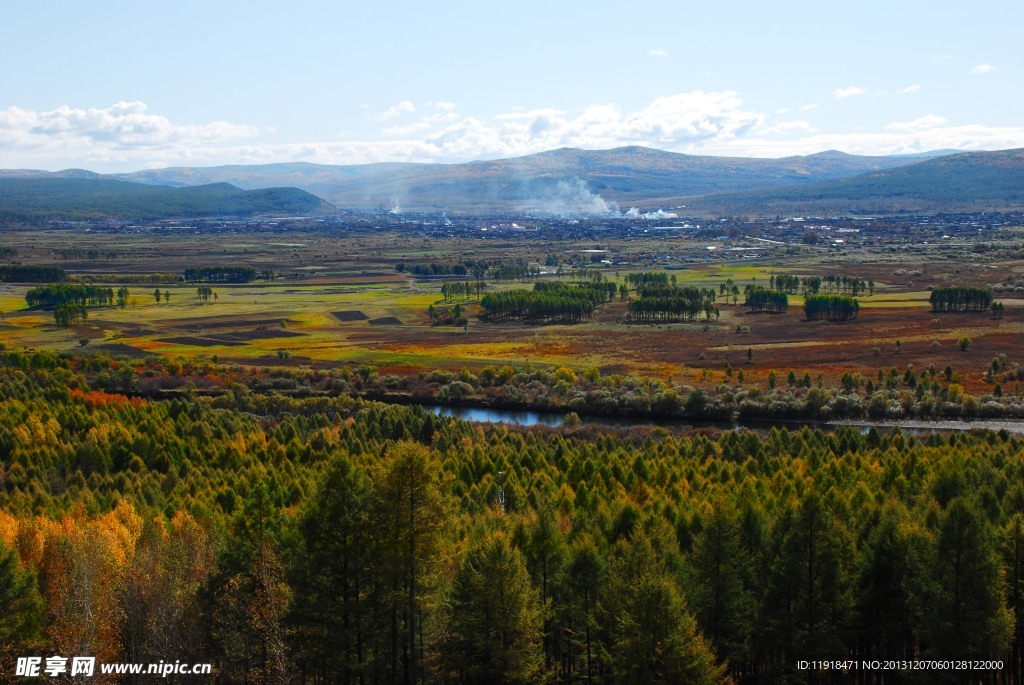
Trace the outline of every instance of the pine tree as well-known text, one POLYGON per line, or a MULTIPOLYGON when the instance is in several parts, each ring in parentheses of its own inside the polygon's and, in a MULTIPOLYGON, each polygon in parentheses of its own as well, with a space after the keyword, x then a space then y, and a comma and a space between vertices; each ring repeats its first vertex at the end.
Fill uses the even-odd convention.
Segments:
POLYGON ((288 620, 296 626, 295 650, 306 661, 305 670, 322 675, 328 681, 352 682, 365 671, 369 650, 368 632, 371 626, 366 597, 373 584, 372 558, 379 553, 371 547, 374 542, 370 528, 371 489, 364 473, 354 466, 348 455, 338 455, 320 484, 319 490, 304 512, 299 523, 299 549, 291 576, 295 591, 288 620))
POLYGON ((35 574, 21 564, 17 550, 8 547, 0 537, 0 661, 6 664, 10 663, 10 657, 23 656, 19 651, 34 645, 42 625, 43 613, 43 603, 38 588, 35 574))
POLYGON ((376 476, 375 509, 372 527, 380 537, 381 551, 380 569, 383 582, 387 583, 386 599, 390 647, 389 662, 389 676, 392 682, 415 683, 423 674, 425 653, 423 633, 424 603, 434 590, 434 575, 441 550, 443 527, 447 520, 447 503, 442 494, 438 477, 441 470, 435 456, 421 443, 401 440, 387 453, 382 470, 376 476))
POLYGON ((696 618, 705 636, 715 648, 720 659, 729 662, 732 672, 742 671, 749 658, 747 651, 751 628, 753 599, 746 584, 750 573, 750 558, 743 548, 740 532, 732 510, 724 500, 717 503, 695 538, 688 557, 688 596, 696 618))
POLYGON ((534 683, 542 666, 540 599, 520 554, 503 533, 494 533, 484 538, 464 559, 456 576, 451 599, 451 629, 449 649, 449 669, 466 685, 534 683))
POLYGON ((927 653, 938 658, 992 658, 1001 653, 1010 640, 1011 620, 1003 601, 1001 582, 1001 568, 989 526, 975 506, 958 497, 951 502, 940 522, 932 564, 930 592, 925 596, 921 631, 925 639, 927 653))
POLYGON ((622 540, 617 544, 610 568, 607 588, 601 599, 603 621, 610 632, 610 641, 607 645, 615 682, 633 685, 661 683, 682 683, 707 684, 730 682, 723 667, 716 665, 714 651, 698 631, 695 619, 687 610, 676 582, 668 572, 648 537, 637 531, 630 540, 622 540))

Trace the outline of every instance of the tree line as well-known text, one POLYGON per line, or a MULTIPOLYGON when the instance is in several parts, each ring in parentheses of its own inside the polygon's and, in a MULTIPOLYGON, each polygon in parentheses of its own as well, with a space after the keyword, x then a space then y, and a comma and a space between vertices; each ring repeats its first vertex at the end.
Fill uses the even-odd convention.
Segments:
POLYGON ((702 313, 708 321, 713 316, 718 317, 719 311, 715 303, 715 294, 713 289, 705 289, 689 286, 683 287, 672 285, 665 286, 645 285, 638 290, 639 298, 630 300, 628 304, 629 321, 643 323, 682 321, 695 321, 702 313))
POLYGON ((806 318, 810 320, 846 321, 857 317, 860 306, 858 300, 846 295, 812 295, 805 297, 804 311, 806 318))
POLYGON ((540 275, 540 268, 522 259, 506 260, 468 258, 457 262, 437 262, 414 264, 399 262, 395 264, 395 270, 400 273, 409 273, 415 276, 454 276, 459 277, 472 275, 476 281, 483 282, 486 278, 499 282, 521 281, 535 278, 540 275))
POLYGON ((854 276, 830 274, 823 276, 810 276, 802 277, 791 274, 771 274, 769 281, 769 288, 781 290, 791 294, 799 292, 805 295, 810 294, 845 294, 856 296, 865 293, 874 294, 875 284, 873 280, 867 280, 854 276))
POLYGON ((25 293, 25 301, 30 308, 40 308, 49 309, 62 304, 72 304, 86 307, 107 306, 115 303, 115 294, 113 288, 94 285, 78 284, 54 284, 32 288, 25 293))
POLYGON ((481 298, 480 305, 484 312, 484 318, 495 320, 520 320, 549 322, 564 321, 575 323, 589 320, 596 307, 612 299, 617 291, 615 284, 594 282, 574 284, 558 282, 537 282, 533 290, 517 289, 486 294, 481 298))
POLYGON ((441 293, 445 302, 460 301, 470 300, 473 296, 480 297, 484 286, 480 280, 474 283, 468 282, 452 281, 454 282, 446 282, 441 285, 441 293))
POLYGON ((788 308, 789 303, 787 294, 781 290, 773 290, 767 289, 761 286, 747 286, 745 289, 745 306, 750 307, 751 311, 758 312, 784 313, 788 308))
POLYGON ((63 268, 55 265, 0 265, 0 282, 29 283, 50 283, 68 281, 67 274, 63 268))
POLYGON ((256 278, 257 273, 254 267, 246 266, 217 265, 219 266, 208 266, 185 269, 183 275, 185 282, 234 283, 248 283, 256 278))
POLYGON ((929 300, 934 312, 975 312, 988 311, 993 301, 992 291, 986 288, 967 286, 949 286, 936 288, 932 290, 929 300))

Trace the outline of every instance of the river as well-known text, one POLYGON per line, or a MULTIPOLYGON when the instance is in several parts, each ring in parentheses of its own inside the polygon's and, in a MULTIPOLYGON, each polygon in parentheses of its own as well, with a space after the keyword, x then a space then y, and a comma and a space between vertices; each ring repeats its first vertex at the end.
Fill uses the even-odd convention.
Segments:
MULTIPOLYGON (((873 427, 887 431, 897 428, 906 432, 926 433, 937 432, 962 432, 976 429, 1005 430, 1013 434, 1024 435, 1024 421, 1000 420, 984 420, 972 421, 948 420, 926 421, 922 420, 884 421, 848 420, 828 422, 792 421, 783 422, 761 421, 735 421, 727 422, 675 420, 625 417, 581 416, 582 424, 621 428, 643 425, 671 427, 717 428, 723 430, 736 430, 747 429, 759 432, 764 432, 775 426, 797 430, 805 426, 829 431, 844 427, 854 427, 866 432, 873 427)), ((440 416, 449 416, 480 423, 505 423, 524 426, 543 425, 558 427, 565 421, 566 413, 523 410, 509 410, 480 407, 433 405, 423 405, 424 409, 440 416)))

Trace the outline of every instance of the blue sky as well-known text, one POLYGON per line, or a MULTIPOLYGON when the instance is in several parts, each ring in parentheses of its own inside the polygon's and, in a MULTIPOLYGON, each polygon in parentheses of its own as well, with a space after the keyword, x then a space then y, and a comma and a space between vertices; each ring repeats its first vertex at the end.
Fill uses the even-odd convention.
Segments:
POLYGON ((266 2, 22 2, 0 0, 5 37, 0 46, 0 168, 84 168, 110 172, 169 166, 303 161, 336 164, 394 161, 454 162, 514 156, 565 146, 598 149, 634 144, 694 154, 776 157, 835 149, 861 154, 911 153, 940 148, 997 149, 1024 147, 1024 56, 1020 41, 1024 2, 874 2, 751 2, 706 4, 636 0, 627 3, 521 2, 266 2))

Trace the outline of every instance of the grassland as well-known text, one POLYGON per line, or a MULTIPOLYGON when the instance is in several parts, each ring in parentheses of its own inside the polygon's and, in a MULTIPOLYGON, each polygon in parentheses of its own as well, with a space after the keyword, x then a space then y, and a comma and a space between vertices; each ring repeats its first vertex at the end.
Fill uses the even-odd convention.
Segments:
MULTIPOLYGON (((803 321, 802 298, 791 295, 788 313, 755 314, 720 297, 718 320, 651 326, 627 325, 627 303, 618 300, 599 309, 592 322, 575 325, 492 324, 478 320, 475 300, 464 304, 471 320, 467 328, 431 327, 427 307, 444 308, 439 281, 419 280, 394 270, 394 263, 455 260, 466 257, 515 258, 542 264, 546 253, 576 259, 579 251, 596 247, 592 240, 541 246, 524 240, 501 244, 455 237, 439 241, 393 231, 361 236, 338 236, 323 232, 178 234, 81 233, 53 230, 6 234, 4 244, 17 248, 20 262, 58 263, 76 277, 114 284, 118 277, 177 272, 198 264, 244 264, 274 271, 275 279, 242 285, 215 285, 216 301, 200 304, 194 284, 131 284, 128 306, 92 309, 86 324, 58 331, 49 312, 28 310, 23 299, 29 285, 0 284, 0 338, 8 347, 65 350, 85 348, 119 355, 216 358, 223 363, 328 367, 340 364, 372 364, 403 375, 431 369, 531 363, 588 368, 708 385, 737 379, 723 375, 726 364, 742 369, 749 380, 762 381, 770 371, 808 373, 834 383, 846 371, 872 375, 877 369, 954 365, 968 390, 987 391, 984 371, 997 354, 1016 362, 1024 320, 1024 300, 997 296, 1007 307, 1001 321, 982 314, 936 315, 930 311, 928 286, 956 281, 988 286, 1023 267, 1016 261, 993 265, 952 262, 937 268, 934 260, 894 264, 884 256, 860 251, 844 260, 818 254, 772 255, 764 260, 693 264, 671 270, 680 284, 715 289, 728 278, 738 285, 767 285, 772 273, 856 275, 876 281, 875 295, 861 297, 860 318, 844 323, 803 321), (102 251, 107 257, 61 259, 57 255, 86 247, 102 251), (896 273, 905 268, 919 268, 924 275, 911 279, 896 273), (154 300, 154 287, 171 294, 169 302, 154 300), (966 335, 973 343, 964 353, 956 342, 966 335)), ((651 269, 640 256, 656 251, 652 245, 610 245, 623 263, 602 266, 607 279, 620 280, 630 271, 651 269)), ((489 283, 488 290, 529 285, 489 283)))

